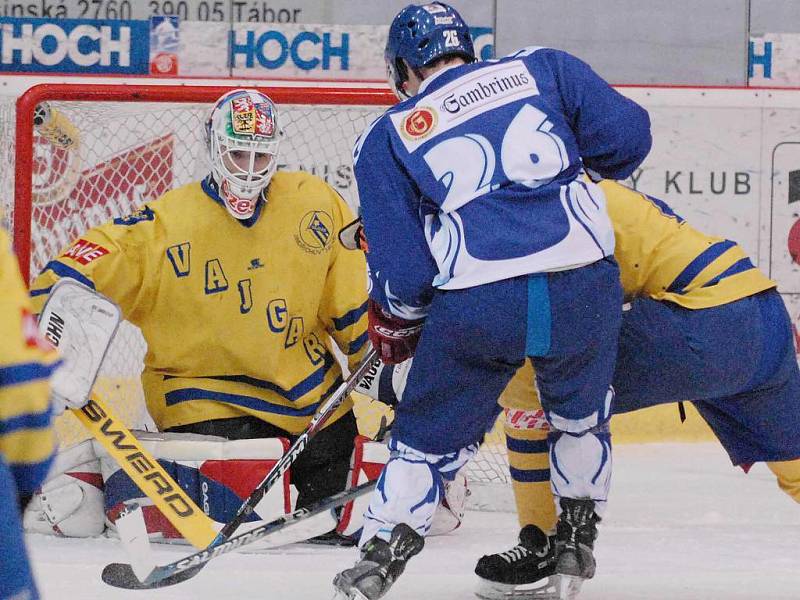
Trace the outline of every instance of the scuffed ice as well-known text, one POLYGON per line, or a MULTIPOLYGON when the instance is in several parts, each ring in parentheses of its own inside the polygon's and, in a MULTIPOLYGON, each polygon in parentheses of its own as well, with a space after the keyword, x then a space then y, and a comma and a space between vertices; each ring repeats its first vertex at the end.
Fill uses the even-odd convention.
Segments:
MULTIPOLYGON (((748 476, 731 467, 722 449, 716 444, 616 446, 615 469, 609 506, 597 546, 598 575, 583 585, 579 600, 709 600, 796 599, 800 593, 800 507, 778 490, 773 477, 763 465, 756 465, 748 476)), ((294 545, 263 554, 231 555, 220 558, 194 579, 173 588, 144 592, 151 600, 243 600, 253 598, 329 599, 333 594, 331 582, 336 572, 352 565, 357 556, 354 549, 307 547, 294 545)), ((386 600, 470 600, 476 581, 472 568, 479 556, 511 547, 518 531, 514 514, 468 512, 463 527, 448 536, 429 539, 421 555, 412 560, 386 600)), ((142 592, 114 590, 100 582, 99 573, 107 562, 125 560, 117 541, 103 539, 83 540, 54 539, 36 535, 28 538, 44 600, 122 600, 141 597, 142 592)), ((186 553, 186 548, 157 547, 157 561, 169 562, 186 553)))

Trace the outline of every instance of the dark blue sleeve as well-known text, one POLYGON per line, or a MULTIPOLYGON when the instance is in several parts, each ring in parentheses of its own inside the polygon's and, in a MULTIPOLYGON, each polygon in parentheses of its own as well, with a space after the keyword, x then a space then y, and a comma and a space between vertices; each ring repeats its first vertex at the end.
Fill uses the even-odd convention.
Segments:
POLYGON ((392 146, 390 125, 387 119, 383 119, 366 133, 363 143, 358 141, 354 156, 361 215, 369 249, 367 257, 371 281, 370 296, 391 313, 401 318, 417 319, 425 316, 433 294, 432 282, 438 271, 426 241, 420 209, 421 199, 418 189, 398 159, 392 146))
POLYGON ((563 51, 547 50, 546 55, 555 74, 557 84, 561 92, 564 109, 579 146, 580 155, 586 167, 609 179, 624 179, 631 175, 647 156, 652 144, 649 115, 645 109, 616 91, 583 61, 563 51))

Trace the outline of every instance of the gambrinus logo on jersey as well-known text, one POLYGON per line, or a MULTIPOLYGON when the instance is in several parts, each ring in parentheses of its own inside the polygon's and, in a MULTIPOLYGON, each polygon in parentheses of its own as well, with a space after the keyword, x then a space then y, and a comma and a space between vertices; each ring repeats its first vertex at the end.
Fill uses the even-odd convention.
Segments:
POLYGON ((418 139, 424 137, 435 127, 437 119, 434 111, 425 107, 416 109, 405 118, 401 130, 402 134, 410 139, 418 139))

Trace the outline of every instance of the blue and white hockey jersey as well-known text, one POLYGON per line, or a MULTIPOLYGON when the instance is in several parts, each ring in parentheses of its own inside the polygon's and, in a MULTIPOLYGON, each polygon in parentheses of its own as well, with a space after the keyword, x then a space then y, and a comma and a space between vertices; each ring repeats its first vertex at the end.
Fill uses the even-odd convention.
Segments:
POLYGON ((424 317, 434 289, 461 289, 529 273, 577 268, 613 253, 614 240, 601 189, 577 177, 582 169, 589 169, 608 179, 628 177, 647 155, 651 144, 649 116, 643 108, 619 94, 580 60, 564 52, 545 48, 527 48, 505 58, 447 68, 424 81, 418 94, 388 110, 359 139, 354 150, 355 171, 369 252, 372 297, 403 319, 424 317))

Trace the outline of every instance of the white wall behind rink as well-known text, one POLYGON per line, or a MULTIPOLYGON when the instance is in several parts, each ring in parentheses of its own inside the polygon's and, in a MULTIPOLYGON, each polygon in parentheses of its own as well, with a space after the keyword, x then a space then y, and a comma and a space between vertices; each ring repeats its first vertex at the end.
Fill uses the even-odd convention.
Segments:
MULTIPOLYGON (((800 220, 800 90, 625 87, 620 90, 647 108, 652 119, 654 144, 651 153, 629 183, 641 190, 664 200, 698 229, 740 242, 756 264, 778 282, 797 329, 800 325, 800 266, 790 255, 789 232, 800 220)), ((799 238, 793 251, 800 257, 799 238)))
MULTIPOLYGON (((800 89, 712 88, 682 88, 625 86, 618 89, 647 108, 651 116, 654 145, 646 161, 626 184, 664 200, 699 229, 740 242, 756 264, 778 282, 796 325, 800 329, 800 265, 791 258, 789 247, 789 231, 800 219, 800 89)), ((36 83, 100 83, 125 85, 160 84, 256 86, 316 86, 375 87, 374 83, 340 81, 264 80, 133 78, 4 76, 0 82, 0 96, 14 97, 36 83)))

